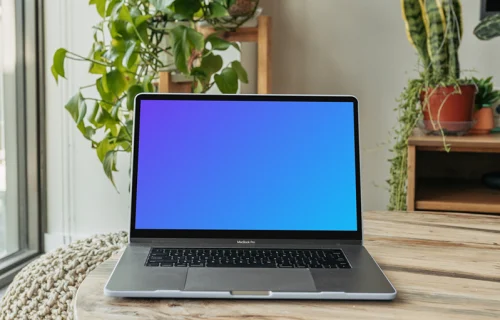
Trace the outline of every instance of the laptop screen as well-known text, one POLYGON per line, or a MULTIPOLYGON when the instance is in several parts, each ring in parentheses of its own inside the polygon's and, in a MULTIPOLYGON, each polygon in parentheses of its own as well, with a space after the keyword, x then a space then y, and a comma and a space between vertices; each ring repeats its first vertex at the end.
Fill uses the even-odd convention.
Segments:
POLYGON ((188 230, 348 231, 357 231, 357 201, 354 102, 241 101, 145 100, 141 102, 136 148, 135 229, 188 230))

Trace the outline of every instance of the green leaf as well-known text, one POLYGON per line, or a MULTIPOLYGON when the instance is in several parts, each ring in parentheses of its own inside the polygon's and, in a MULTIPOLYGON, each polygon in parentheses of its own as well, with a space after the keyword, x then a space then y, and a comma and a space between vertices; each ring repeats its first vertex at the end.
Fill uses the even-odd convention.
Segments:
POLYGON ((99 106, 98 102, 95 102, 94 106, 91 113, 87 116, 87 119, 90 123, 96 125, 94 124, 95 120, 95 119, 99 110, 99 106))
POLYGON ((203 34, 200 33, 193 29, 189 28, 187 28, 187 33, 186 37, 189 42, 194 49, 198 51, 202 51, 204 48, 205 43, 203 34))
POLYGON ((217 2, 213 2, 209 4, 209 8, 210 12, 209 18, 219 18, 224 17, 229 15, 229 14, 225 7, 219 3, 217 2))
POLYGON ((127 68, 131 68, 137 61, 137 59, 138 55, 135 53, 136 43, 135 41, 128 41, 127 44, 127 49, 123 58, 122 65, 127 68))
POLYGON ((126 21, 132 23, 133 23, 133 20, 131 16, 130 12, 127 7, 126 5, 122 5, 120 10, 119 13, 118 18, 121 20, 126 21))
POLYGON ((111 72, 107 73, 105 78, 109 89, 109 92, 113 94, 115 98, 119 96, 125 91, 127 84, 127 82, 124 74, 118 70, 112 70, 111 72))
POLYGON ((231 46, 235 48, 240 52, 240 48, 238 44, 225 40, 221 38, 215 33, 213 33, 206 38, 206 42, 210 43, 211 45, 211 50, 225 51, 226 50, 231 46))
POLYGON ((120 103, 116 103, 113 107, 111 112, 111 116, 113 119, 117 119, 119 118, 119 114, 118 114, 121 107, 121 103, 119 102, 120 103))
POLYGON ((113 11, 116 11, 115 8, 117 5, 121 5, 121 0, 111 0, 108 5, 107 7, 105 16, 108 17, 112 15, 113 11))
POLYGON ((172 45, 175 64, 177 69, 181 72, 186 74, 188 71, 187 61, 188 61, 190 54, 189 46, 187 42, 187 27, 183 26, 184 25, 179 25, 171 30, 170 35, 171 45, 172 45))
POLYGON ((59 76, 54 66, 51 66, 51 72, 53 76, 54 77, 57 84, 58 84, 58 76, 59 76))
POLYGON ((78 118, 76 122, 77 124, 82 123, 87 111, 87 106, 82 96, 80 94, 80 100, 78 106, 78 118))
POLYGON ((141 25, 143 23, 147 21, 152 18, 152 15, 148 14, 149 15, 141 15, 136 18, 135 17, 134 24, 137 27, 141 25))
POLYGON ((205 78, 205 80, 209 80, 211 76, 217 72, 222 68, 223 64, 223 60, 221 56, 219 55, 215 55, 211 53, 202 59, 200 67, 194 68, 193 67, 192 74, 194 76, 205 78))
POLYGON ((66 103, 65 108, 70 114, 75 122, 77 123, 79 118, 79 108, 80 102, 82 99, 81 93, 79 91, 78 93, 71 97, 71 99, 66 103))
POLYGON ((133 130, 133 120, 127 120, 126 122, 126 126, 129 133, 132 134, 133 130))
POLYGON ((105 14, 105 10, 106 0, 92 0, 88 3, 91 5, 94 4, 96 5, 96 9, 99 15, 104 18, 105 14))
POLYGON ((238 76, 236 72, 233 68, 226 67, 220 74, 216 74, 214 77, 215 82, 217 86, 222 93, 233 94, 237 93, 238 87, 238 76))
POLYGON ((169 11, 168 8, 173 2, 173 0, 151 0, 150 3, 159 11, 166 13, 169 11))
POLYGON ((87 107, 84 99, 80 92, 79 92, 73 96, 68 102, 65 106, 65 109, 69 112, 76 124, 80 124, 83 120, 85 116, 87 111, 87 107))
MULTIPOLYGON (((91 62, 90 68, 89 69, 89 73, 94 74, 105 74, 107 70, 105 65, 104 65, 97 63, 91 62)), ((102 52, 98 51, 97 51, 93 53, 92 59, 97 61, 101 61, 104 63, 104 61, 102 61, 102 52)))
POLYGON ((175 0, 173 3, 174 12, 179 15, 183 17, 188 19, 193 17, 193 15, 197 13, 200 9, 201 7, 200 0, 175 0))
POLYGON ((229 8, 236 3, 237 0, 227 0, 227 7, 229 8))
POLYGON ((146 77, 145 75, 143 82, 143 86, 144 92, 154 92, 154 87, 152 83, 153 76, 151 75, 147 75, 146 77))
POLYGON ((113 121, 108 111, 100 105, 97 108, 97 113, 94 118, 93 120, 88 120, 97 128, 101 128, 106 125, 109 121, 113 121))
POLYGON ((137 84, 130 87, 127 92, 127 109, 130 111, 134 109, 134 102, 136 95, 140 94, 140 93, 144 92, 144 90, 142 86, 137 84))
POLYGON ((106 153, 102 162, 104 171, 109 180, 110 180, 115 188, 116 188, 116 186, 113 177, 113 171, 117 171, 116 168, 116 159, 117 151, 115 150, 111 150, 106 153))
POLYGON ((98 145, 96 149, 97 155, 100 161, 103 162, 103 161, 105 157, 108 152, 115 149, 116 145, 115 143, 110 143, 109 138, 107 137, 105 137, 102 141, 98 143, 98 145))
POLYGON ((244 83, 248 83, 248 76, 246 71, 243 67, 240 61, 233 61, 231 65, 238 77, 238 79, 244 83))
POLYGON ((53 64, 51 68, 51 70, 57 82, 58 78, 55 74, 56 74, 64 78, 65 78, 65 74, 64 63, 66 57, 67 51, 67 50, 63 48, 59 48, 55 53, 53 57, 53 64))
POLYGON ((103 77, 97 79, 96 82, 96 87, 99 93, 102 100, 107 101, 113 101, 113 96, 109 91, 109 89, 105 90, 104 87, 103 83, 103 79, 106 79, 106 75, 101 76, 103 77))
POLYGON ((96 132, 94 128, 90 126, 85 126, 84 122, 82 120, 77 126, 77 127, 84 137, 89 140, 92 140, 93 135, 95 135, 95 131, 96 132))

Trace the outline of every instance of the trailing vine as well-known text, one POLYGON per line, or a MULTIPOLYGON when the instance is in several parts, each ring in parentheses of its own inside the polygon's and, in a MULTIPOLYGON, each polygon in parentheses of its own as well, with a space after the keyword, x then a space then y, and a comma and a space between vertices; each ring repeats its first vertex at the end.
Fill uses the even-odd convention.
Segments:
POLYGON ((399 106, 397 107, 398 115, 398 124, 394 131, 394 147, 390 150, 394 155, 389 161, 391 164, 390 173, 390 177, 388 181, 390 194, 390 201, 388 207, 389 210, 406 210, 406 198, 408 155, 408 140, 417 124, 421 114, 420 101, 419 99, 420 93, 424 88, 424 81, 421 79, 411 79, 398 100, 399 106))

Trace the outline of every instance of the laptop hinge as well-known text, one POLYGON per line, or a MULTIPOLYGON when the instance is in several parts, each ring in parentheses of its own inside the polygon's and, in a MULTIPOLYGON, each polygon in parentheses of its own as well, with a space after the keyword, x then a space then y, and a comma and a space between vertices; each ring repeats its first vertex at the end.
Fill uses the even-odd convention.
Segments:
POLYGON ((201 239, 185 238, 181 239, 177 238, 133 238, 129 240, 131 245, 146 245, 150 246, 161 245, 165 245, 175 247, 220 247, 257 248, 332 248, 349 245, 362 245, 362 240, 309 240, 287 239, 259 239, 244 241, 236 239, 201 239))

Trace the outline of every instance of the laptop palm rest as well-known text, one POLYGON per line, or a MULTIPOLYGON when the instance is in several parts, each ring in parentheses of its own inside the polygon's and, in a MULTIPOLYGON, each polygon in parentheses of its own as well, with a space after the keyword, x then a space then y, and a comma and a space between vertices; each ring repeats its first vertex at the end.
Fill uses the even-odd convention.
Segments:
POLYGON ((184 291, 223 291, 246 292, 269 292, 267 291, 284 292, 317 292, 315 284, 309 269, 275 269, 259 268, 255 269, 249 268, 189 268, 184 291))

